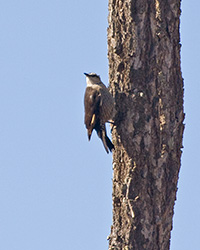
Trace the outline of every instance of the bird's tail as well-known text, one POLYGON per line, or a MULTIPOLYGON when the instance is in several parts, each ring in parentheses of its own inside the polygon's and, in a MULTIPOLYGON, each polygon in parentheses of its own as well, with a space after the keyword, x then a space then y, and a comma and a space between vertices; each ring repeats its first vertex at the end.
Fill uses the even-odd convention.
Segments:
POLYGON ((105 125, 102 126, 96 129, 96 131, 98 135, 102 141, 105 149, 108 154, 110 149, 111 153, 114 148, 114 145, 113 144, 107 135, 106 130, 106 129, 105 125))
POLYGON ((114 145, 113 144, 107 135, 105 135, 107 147, 108 147, 111 153, 114 148, 114 145))

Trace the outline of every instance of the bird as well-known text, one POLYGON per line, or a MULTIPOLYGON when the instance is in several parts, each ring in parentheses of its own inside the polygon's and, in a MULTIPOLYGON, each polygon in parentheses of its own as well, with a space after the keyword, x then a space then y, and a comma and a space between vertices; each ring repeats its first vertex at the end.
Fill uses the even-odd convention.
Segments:
POLYGON ((112 120, 114 115, 114 99, 110 93, 108 89, 103 83, 100 78, 100 76, 95 73, 84 73, 86 77, 86 81, 87 85, 85 92, 84 100, 85 116, 84 122, 86 127, 89 141, 90 141, 93 130, 95 130, 98 136, 102 141, 105 149, 107 153, 111 152, 114 148, 113 144, 107 135, 105 123, 112 120))

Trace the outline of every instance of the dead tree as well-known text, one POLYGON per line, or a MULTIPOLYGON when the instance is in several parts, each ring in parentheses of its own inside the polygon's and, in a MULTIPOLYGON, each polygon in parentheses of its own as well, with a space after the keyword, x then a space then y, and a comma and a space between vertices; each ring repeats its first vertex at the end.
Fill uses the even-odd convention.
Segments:
POLYGON ((177 184, 180 166, 182 139, 184 127, 183 122, 184 118, 183 107, 183 81, 180 66, 180 36, 179 32, 180 18, 180 0, 109 0, 108 54, 110 87, 116 103, 116 109, 115 126, 112 133, 115 147, 113 155, 113 223, 109 240, 109 249, 118 250, 165 250, 169 249, 174 204, 176 198, 177 184))

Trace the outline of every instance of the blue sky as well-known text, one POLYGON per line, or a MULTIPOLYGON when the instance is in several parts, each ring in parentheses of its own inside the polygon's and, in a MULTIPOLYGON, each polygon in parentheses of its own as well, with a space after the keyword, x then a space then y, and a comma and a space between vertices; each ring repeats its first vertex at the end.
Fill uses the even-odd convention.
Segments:
MULTIPOLYGON (((7 250, 61 250, 65 249, 78 250, 107 249, 108 243, 106 238, 109 234, 112 221, 112 156, 106 154, 99 139, 94 135, 89 144, 83 122, 83 98, 85 87, 85 79, 83 72, 93 71, 98 73, 106 84, 108 83, 107 37, 107 1, 95 1, 35 0, 1 1, 0 8, 0 113, 1 120, 0 129, 0 249, 7 250)), ((200 108, 199 96, 200 88, 198 76, 199 70, 199 46, 200 42, 199 31, 200 22, 199 15, 200 3, 196 0, 182 2, 181 30, 182 54, 182 66, 185 88, 185 98, 186 126, 184 138, 184 151, 173 225, 171 250, 199 250, 200 218, 199 212, 200 200, 199 194, 200 164, 199 144, 200 134, 199 130, 200 122, 198 116, 200 108)))

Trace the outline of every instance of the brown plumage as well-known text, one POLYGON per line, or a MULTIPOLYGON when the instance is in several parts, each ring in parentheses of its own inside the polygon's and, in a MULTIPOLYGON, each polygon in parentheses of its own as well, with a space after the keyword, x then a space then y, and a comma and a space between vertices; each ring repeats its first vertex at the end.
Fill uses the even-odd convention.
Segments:
POLYGON ((108 154, 108 148, 111 152, 113 148, 114 150, 114 146, 108 137, 106 133, 106 129, 105 124, 108 120, 112 119, 113 114, 114 110, 114 100, 112 96, 109 92, 105 85, 102 83, 99 76, 93 73, 87 74, 85 72, 87 84, 84 100, 85 112, 85 123, 88 133, 88 139, 90 140, 92 133, 93 129, 95 129, 98 135, 102 141, 105 149, 108 154))

